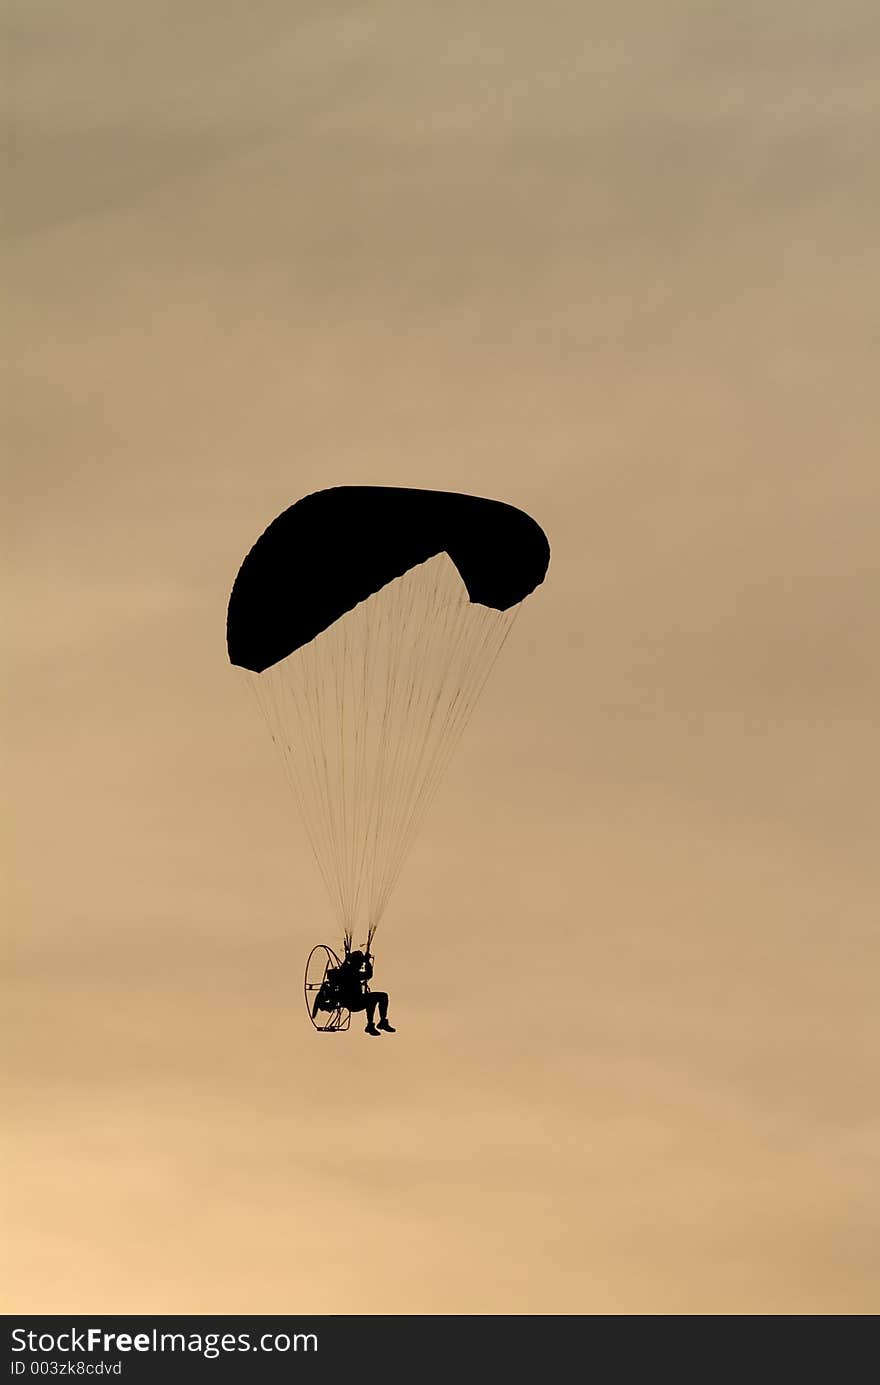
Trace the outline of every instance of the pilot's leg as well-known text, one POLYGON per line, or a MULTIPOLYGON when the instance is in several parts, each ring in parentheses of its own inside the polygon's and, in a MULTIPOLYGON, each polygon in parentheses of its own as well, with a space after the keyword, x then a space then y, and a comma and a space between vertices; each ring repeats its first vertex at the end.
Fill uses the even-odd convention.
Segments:
POLYGON ((366 1010, 367 1022, 365 1028, 365 1032, 374 1036, 378 1035, 378 1031, 374 1023, 377 1000, 377 996, 373 993, 367 993, 364 997, 364 1004, 363 1008, 366 1010))
POLYGON ((374 992, 374 997, 378 1004, 380 1018, 378 1028, 386 1032, 392 1033, 396 1032, 387 1019, 387 1015, 389 1000, 387 993, 379 992, 374 992))

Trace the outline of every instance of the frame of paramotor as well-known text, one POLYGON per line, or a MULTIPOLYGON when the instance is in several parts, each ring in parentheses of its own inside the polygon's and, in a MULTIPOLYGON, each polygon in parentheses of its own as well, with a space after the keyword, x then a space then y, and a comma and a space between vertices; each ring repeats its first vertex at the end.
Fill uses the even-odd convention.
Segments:
POLYGON ((341 1003, 336 982, 336 976, 342 963, 332 948, 322 943, 312 948, 306 963, 304 982, 304 993, 307 1012, 314 1027, 318 1032, 332 1033, 348 1031, 351 1018, 350 1010, 341 1003))

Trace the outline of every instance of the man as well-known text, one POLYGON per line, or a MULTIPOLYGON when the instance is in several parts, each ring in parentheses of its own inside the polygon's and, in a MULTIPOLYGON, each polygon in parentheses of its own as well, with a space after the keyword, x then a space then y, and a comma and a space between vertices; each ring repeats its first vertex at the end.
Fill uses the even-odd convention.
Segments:
POLYGON ((370 956, 360 951, 354 951, 348 954, 338 970, 336 982, 341 1003, 353 1013, 365 1011, 367 1018, 365 1032, 372 1036, 379 1036, 380 1032, 393 1033, 397 1032, 387 1020, 388 994, 381 992, 369 992, 367 984, 374 974, 370 956), (378 1026, 373 1022, 377 1006, 380 1017, 378 1026))

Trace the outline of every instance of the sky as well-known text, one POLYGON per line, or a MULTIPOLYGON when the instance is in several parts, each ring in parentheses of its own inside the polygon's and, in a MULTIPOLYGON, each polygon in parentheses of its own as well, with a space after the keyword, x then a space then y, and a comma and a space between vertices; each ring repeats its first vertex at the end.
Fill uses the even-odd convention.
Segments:
POLYGON ((7 115, 5 525, 4 1311, 17 1313, 870 1314, 880 1307, 878 1069, 878 427, 876 406, 880 21, 870 0, 721 4, 684 0, 282 2, 5 0, 11 114, 7 115), (264 727, 225 656, 225 604, 240 560, 270 519, 302 495, 337 483, 424 486, 501 498, 534 514, 552 542, 550 573, 520 614, 376 936, 376 984, 390 991, 395 1036, 315 1035, 301 1003, 304 957, 337 926, 264 727))

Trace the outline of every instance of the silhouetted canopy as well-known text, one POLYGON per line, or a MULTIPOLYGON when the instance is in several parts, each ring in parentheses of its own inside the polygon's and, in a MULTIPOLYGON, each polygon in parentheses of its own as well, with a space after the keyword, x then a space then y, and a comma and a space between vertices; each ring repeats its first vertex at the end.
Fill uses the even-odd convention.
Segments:
POLYGON ((437 789, 525 599, 545 579, 550 547, 539 525, 525 513, 499 501, 457 494, 398 488, 340 487, 308 495, 275 519, 244 559, 229 598, 226 633, 229 658, 253 694, 297 800, 315 858, 343 930, 346 953, 354 937, 371 940, 437 789))
POLYGON ((471 602, 503 612, 518 604, 543 581, 549 562, 549 544, 541 527, 524 512, 499 501, 453 493, 401 488, 343 486, 307 495, 274 520, 244 559, 231 592, 227 616, 227 647, 231 663, 259 674, 295 652, 360 603, 419 564, 445 552, 457 568, 471 602))

